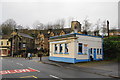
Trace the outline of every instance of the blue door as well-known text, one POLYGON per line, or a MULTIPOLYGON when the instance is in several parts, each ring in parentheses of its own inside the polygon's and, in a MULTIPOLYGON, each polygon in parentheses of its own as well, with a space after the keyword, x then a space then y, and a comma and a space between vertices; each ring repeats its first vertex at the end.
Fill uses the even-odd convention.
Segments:
POLYGON ((94 47, 94 60, 96 60, 96 49, 94 47))

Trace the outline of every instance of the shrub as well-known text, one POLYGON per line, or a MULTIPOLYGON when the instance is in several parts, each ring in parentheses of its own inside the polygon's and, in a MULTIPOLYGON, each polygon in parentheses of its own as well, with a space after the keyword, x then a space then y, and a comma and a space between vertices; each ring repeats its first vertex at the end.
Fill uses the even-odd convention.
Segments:
POLYGON ((104 38, 104 44, 103 42, 104 52, 104 59, 117 59, 115 58, 120 59, 120 55, 119 57, 120 53, 120 36, 111 36, 113 37, 104 38))

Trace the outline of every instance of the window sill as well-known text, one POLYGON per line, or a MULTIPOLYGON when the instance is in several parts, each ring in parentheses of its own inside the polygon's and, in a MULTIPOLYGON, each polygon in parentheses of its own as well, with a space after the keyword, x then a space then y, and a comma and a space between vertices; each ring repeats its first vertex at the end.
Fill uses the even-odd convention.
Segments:
POLYGON ((84 54, 79 52, 78 55, 82 55, 84 54))
POLYGON ((66 55, 70 53, 66 52, 63 54, 67 54, 66 55))

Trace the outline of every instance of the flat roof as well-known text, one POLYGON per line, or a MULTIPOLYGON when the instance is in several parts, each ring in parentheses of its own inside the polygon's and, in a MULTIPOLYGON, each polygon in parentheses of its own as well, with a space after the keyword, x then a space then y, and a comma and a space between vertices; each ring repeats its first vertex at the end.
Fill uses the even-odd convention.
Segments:
POLYGON ((70 33, 68 34, 57 36, 50 37, 50 39, 60 38, 69 37, 75 37, 77 35, 88 36, 92 37, 103 38, 99 36, 97 36, 89 35, 77 33, 70 33))

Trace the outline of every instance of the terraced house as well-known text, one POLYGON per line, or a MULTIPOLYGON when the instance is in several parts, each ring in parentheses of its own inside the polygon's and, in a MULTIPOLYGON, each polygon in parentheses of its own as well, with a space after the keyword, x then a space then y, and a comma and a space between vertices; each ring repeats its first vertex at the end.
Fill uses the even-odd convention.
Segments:
POLYGON ((34 48, 34 38, 27 34, 22 33, 15 31, 14 30, 11 34, 11 36, 9 40, 10 40, 12 45, 11 46, 11 55, 14 54, 20 54, 26 51, 33 50, 34 48))
POLYGON ((8 36, 4 35, 2 35, 2 38, 0 40, 0 56, 8 56, 10 53, 10 49, 11 43, 8 39, 8 36))

